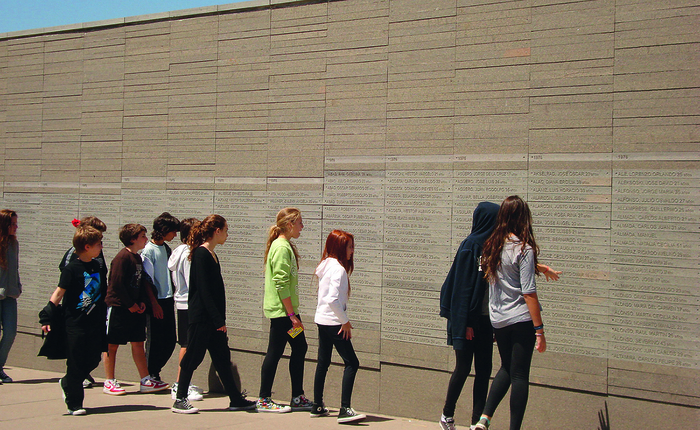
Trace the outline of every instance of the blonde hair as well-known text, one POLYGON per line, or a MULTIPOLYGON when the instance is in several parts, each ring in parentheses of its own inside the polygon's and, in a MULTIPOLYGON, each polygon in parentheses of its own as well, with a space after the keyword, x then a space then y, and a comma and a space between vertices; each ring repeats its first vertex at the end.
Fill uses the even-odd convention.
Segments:
MULTIPOLYGON (((272 225, 269 230, 264 259, 265 264, 267 261, 268 255, 272 242, 278 238, 281 234, 290 232, 290 225, 297 221, 301 216, 301 212, 296 208, 288 207, 279 211, 276 218, 276 224, 272 225)), ((298 266, 299 256, 296 246, 290 241, 291 246, 298 266)))

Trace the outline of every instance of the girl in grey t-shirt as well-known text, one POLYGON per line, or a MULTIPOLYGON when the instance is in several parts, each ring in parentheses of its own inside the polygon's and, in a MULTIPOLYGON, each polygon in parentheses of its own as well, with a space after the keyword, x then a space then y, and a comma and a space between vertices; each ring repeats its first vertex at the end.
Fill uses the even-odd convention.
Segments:
POLYGON ((483 413, 475 428, 485 430, 489 428, 491 417, 511 386, 511 407, 510 430, 516 430, 521 428, 528 397, 530 365, 534 347, 540 352, 545 352, 546 345, 535 280, 538 249, 532 229, 531 214, 527 203, 517 196, 509 196, 501 205, 496 221, 496 226, 493 233, 485 243, 482 258, 482 266, 489 283, 489 314, 495 333, 502 365, 491 386, 483 413))

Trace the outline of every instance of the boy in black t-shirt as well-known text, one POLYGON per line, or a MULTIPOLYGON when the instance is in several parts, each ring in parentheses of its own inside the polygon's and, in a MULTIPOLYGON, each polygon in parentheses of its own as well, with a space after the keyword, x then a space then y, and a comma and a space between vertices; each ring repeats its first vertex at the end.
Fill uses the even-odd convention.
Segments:
MULTIPOLYGON (((66 341, 67 368, 65 376, 59 380, 70 415, 83 415, 87 412, 83 407, 84 392, 82 383, 89 373, 98 366, 102 351, 106 350, 105 331, 106 307, 104 301, 106 293, 106 285, 99 262, 95 260, 102 252, 102 233, 93 227, 85 226, 77 229, 72 242, 79 257, 72 261, 62 270, 58 286, 49 300, 57 307, 62 301, 63 305, 67 342, 66 341)), ((42 319, 42 329, 45 333, 51 330, 50 324, 42 319)))

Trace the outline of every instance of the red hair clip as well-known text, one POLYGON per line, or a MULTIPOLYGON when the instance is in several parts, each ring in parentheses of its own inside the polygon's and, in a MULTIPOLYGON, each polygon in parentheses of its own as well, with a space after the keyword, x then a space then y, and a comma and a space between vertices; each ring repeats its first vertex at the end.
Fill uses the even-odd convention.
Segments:
POLYGON ((72 221, 72 225, 77 228, 80 224, 80 220, 77 219, 73 219, 72 221))

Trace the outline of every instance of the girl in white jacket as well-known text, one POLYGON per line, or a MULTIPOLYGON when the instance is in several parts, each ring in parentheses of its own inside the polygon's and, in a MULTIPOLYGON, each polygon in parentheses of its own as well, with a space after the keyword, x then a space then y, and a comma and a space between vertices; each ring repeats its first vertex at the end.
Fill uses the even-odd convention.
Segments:
POLYGON ((334 230, 328 236, 324 249, 321 262, 315 272, 319 280, 318 302, 314 320, 318 327, 319 338, 317 367, 315 373, 314 402, 310 417, 328 416, 329 412, 323 402, 323 393, 327 371, 331 363, 332 350, 334 346, 345 363, 342 385, 341 406, 338 418, 338 423, 344 423, 362 420, 367 416, 355 412, 351 406, 351 397, 356 373, 359 367, 359 362, 351 342, 351 331, 352 327, 346 312, 350 288, 348 277, 353 272, 354 236, 342 230, 334 230))

